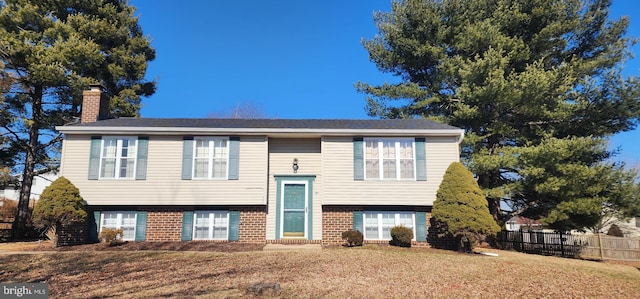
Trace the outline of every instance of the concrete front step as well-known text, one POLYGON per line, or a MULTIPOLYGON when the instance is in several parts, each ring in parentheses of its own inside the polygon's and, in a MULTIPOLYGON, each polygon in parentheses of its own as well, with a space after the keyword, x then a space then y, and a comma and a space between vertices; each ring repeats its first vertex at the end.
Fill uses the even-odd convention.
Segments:
POLYGON ((283 251, 304 250, 321 250, 322 248, 321 244, 266 244, 263 249, 263 251, 283 251))

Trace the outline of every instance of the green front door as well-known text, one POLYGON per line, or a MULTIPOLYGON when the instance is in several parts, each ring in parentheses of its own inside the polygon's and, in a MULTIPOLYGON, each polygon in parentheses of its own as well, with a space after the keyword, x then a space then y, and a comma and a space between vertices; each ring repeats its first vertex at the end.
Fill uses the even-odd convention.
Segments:
POLYGON ((306 195, 306 184, 296 184, 284 183, 283 210, 283 237, 305 237, 306 195))

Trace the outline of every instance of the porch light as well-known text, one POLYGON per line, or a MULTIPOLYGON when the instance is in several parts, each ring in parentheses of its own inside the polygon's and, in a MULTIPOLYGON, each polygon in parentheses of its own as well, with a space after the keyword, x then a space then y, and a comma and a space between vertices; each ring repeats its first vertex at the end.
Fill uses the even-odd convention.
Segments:
POLYGON ((293 172, 296 173, 297 173, 297 172, 299 168, 298 162, 297 158, 294 158, 292 168, 293 168, 293 172))

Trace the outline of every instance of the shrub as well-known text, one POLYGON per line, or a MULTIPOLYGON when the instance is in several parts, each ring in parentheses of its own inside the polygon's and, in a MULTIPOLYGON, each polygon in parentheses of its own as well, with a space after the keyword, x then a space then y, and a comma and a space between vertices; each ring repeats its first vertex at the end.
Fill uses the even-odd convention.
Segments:
POLYGON ((458 162, 454 162, 447 169, 437 192, 433 207, 432 216, 437 221, 442 223, 441 227, 446 231, 439 233, 444 237, 447 235, 454 237, 458 242, 459 249, 464 250, 471 250, 477 242, 484 239, 485 235, 493 235, 498 232, 500 228, 493 218, 488 209, 488 203, 483 193, 480 189, 471 172, 464 167, 462 163, 458 162))
POLYGON ((411 247, 411 241, 413 238, 413 233, 412 229, 399 225, 401 226, 396 226, 392 227, 390 232, 392 239, 390 243, 392 245, 404 247, 411 247))
POLYGON ((43 191, 33 210, 33 222, 36 227, 40 229, 52 229, 55 233, 55 237, 53 241, 53 246, 57 248, 59 233, 61 228, 85 222, 87 218, 84 202, 77 187, 72 184, 67 178, 60 177, 43 191))
POLYGON ((614 224, 612 224, 609 229, 606 235, 619 237, 624 237, 624 233, 623 232, 618 225, 614 224))
POLYGON ((356 246, 362 246, 363 244, 363 235, 359 230, 355 230, 349 229, 351 230, 345 231, 342 234, 342 239, 347 241, 347 246, 351 247, 356 246))
POLYGON ((99 235, 99 237, 100 241, 105 243, 109 246, 115 246, 122 243, 123 234, 123 230, 119 229, 103 228, 99 235))

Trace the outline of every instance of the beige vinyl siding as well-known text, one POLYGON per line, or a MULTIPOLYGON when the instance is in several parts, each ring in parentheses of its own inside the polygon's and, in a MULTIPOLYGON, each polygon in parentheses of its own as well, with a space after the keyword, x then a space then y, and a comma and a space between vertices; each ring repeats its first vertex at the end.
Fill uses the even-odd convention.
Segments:
POLYGON ((316 179, 313 183, 313 204, 312 202, 313 221, 312 236, 314 240, 322 240, 322 181, 321 140, 317 138, 269 138, 269 197, 267 221, 266 233, 269 240, 276 239, 276 201, 281 199, 277 199, 277 188, 275 178, 276 175, 294 175, 292 166, 294 157, 298 159, 299 166, 298 175, 316 175, 316 179))
POLYGON ((449 164, 455 161, 459 161, 459 148, 455 137, 426 137, 425 143, 427 170, 427 181, 390 181, 374 180, 358 181, 354 180, 353 137, 325 137, 323 144, 323 196, 323 205, 432 205, 442 178, 449 164))
POLYGON ((265 158, 267 149, 266 137, 241 137, 240 145, 239 180, 181 180, 183 141, 181 136, 149 136, 148 159, 146 180, 121 179, 117 180, 88 180, 88 169, 90 146, 90 136, 67 135, 64 142, 62 168, 62 175, 66 177, 80 189, 81 194, 89 205, 258 205, 266 203, 266 188, 267 162, 265 158))

